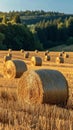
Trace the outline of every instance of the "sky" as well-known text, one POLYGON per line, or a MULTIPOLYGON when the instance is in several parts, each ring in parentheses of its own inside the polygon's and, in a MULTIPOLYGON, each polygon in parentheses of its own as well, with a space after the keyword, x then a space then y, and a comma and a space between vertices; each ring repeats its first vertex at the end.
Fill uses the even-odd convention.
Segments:
POLYGON ((12 10, 17 11, 21 11, 32 10, 30 11, 34 10, 33 11, 36 10, 37 10, 52 11, 64 13, 69 14, 73 14, 73 0, 0 0, 0 11, 5 12, 14 11, 12 10))

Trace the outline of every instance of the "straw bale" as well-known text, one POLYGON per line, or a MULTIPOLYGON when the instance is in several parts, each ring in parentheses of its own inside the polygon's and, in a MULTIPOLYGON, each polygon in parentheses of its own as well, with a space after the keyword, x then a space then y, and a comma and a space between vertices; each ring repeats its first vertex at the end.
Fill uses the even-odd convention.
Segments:
POLYGON ((42 65, 42 61, 41 57, 36 56, 32 56, 31 61, 31 65, 37 66, 41 66, 42 65))
POLYGON ((69 54, 65 53, 64 56, 64 58, 69 58, 69 54))
POLYGON ((19 50, 21 51, 22 54, 24 51, 24 49, 19 50))
POLYGON ((29 52, 25 52, 24 54, 24 58, 29 58, 29 52))
POLYGON ((63 105, 67 103, 68 97, 68 86, 67 82, 65 78, 62 73, 56 70, 53 70, 41 69, 39 70, 34 70, 36 71, 30 70, 26 71, 22 76, 19 81, 18 86, 18 97, 19 101, 24 102, 22 103, 35 104, 47 103, 52 104, 61 104, 63 105))
POLYGON ((48 55, 49 51, 50 50, 46 50, 44 54, 46 55, 44 56, 48 55))
POLYGON ((46 51, 44 54, 45 56, 49 54, 47 53, 46 51))
POLYGON ((8 51, 11 52, 13 50, 9 48, 8 51))
POLYGON ((59 56, 62 57, 63 55, 62 51, 61 53, 60 51, 59 56))
POLYGON ((49 53, 49 50, 46 50, 46 53, 49 53))
POLYGON ((6 55, 12 58, 12 54, 10 53, 9 53, 6 55))
POLYGON ((62 54, 66 53, 64 52, 66 51, 62 51, 62 54))
POLYGON ((38 50, 35 50, 35 53, 38 53, 38 50))
POLYGON ((7 61, 4 65, 3 68, 4 77, 7 78, 13 79, 16 78, 20 78, 23 73, 27 70, 27 67, 24 61, 18 60, 11 60, 7 61))
POLYGON ((50 56, 48 55, 45 56, 45 61, 50 61, 50 56))
POLYGON ((56 58, 56 63, 64 63, 64 58, 60 56, 56 58))
POLYGON ((11 57, 7 55, 8 56, 4 56, 4 62, 8 62, 6 61, 11 60, 11 57))

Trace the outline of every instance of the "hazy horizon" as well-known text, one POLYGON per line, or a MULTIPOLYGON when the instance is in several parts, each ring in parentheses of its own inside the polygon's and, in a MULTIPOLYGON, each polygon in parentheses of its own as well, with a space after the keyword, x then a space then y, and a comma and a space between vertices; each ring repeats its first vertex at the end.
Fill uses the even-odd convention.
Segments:
POLYGON ((24 11, 28 10, 32 11, 39 10, 43 10, 47 12, 50 11, 63 13, 68 14, 73 14, 73 0, 70 0, 70 2, 66 0, 60 0, 62 1, 57 0, 53 1, 55 0, 47 0, 45 3, 45 0, 31 0, 33 1, 29 0, 25 1, 27 0, 20 1, 22 0, 15 1, 13 0, 12 1, 8 0, 3 0, 1 1, 0 2, 0 11, 2 12, 17 11, 24 11))

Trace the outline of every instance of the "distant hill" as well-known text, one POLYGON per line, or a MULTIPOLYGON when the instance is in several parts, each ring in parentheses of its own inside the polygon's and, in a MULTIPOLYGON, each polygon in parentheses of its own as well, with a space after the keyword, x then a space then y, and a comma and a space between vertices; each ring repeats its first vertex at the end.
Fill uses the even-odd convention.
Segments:
POLYGON ((46 21, 51 20, 56 20, 54 19, 58 20, 56 19, 62 19, 63 21, 67 18, 68 19, 71 15, 73 18, 73 15, 71 14, 67 14, 56 12, 49 12, 51 11, 46 12, 42 10, 40 11, 32 11, 26 10, 28 11, 12 11, 11 13, 11 11, 7 13, 8 12, 0 12, 0 20, 4 14, 5 15, 6 15, 9 20, 10 17, 10 20, 13 16, 18 14, 20 17, 22 23, 25 24, 29 25, 33 24, 37 24, 36 23, 44 20, 46 21))
POLYGON ((73 52, 73 45, 61 45, 48 49, 51 51, 64 51, 73 52))
POLYGON ((63 49, 67 51, 73 51, 73 15, 71 14, 67 14, 56 12, 46 12, 42 10, 40 11, 32 11, 26 10, 28 11, 23 11, 17 12, 19 11, 5 12, 0 12, 0 43, 0 48, 8 48, 17 49, 22 48, 26 50, 28 49, 31 50, 37 49, 40 50, 44 50, 50 48, 54 50, 54 51, 63 50, 63 49))
POLYGON ((57 19, 55 20, 59 19, 63 20, 64 22, 64 20, 69 18, 71 16, 73 16, 73 15, 60 13, 52 12, 41 12, 40 14, 38 10, 36 14, 35 10, 34 12, 30 12, 28 15, 28 12, 26 16, 26 13, 23 13, 23 15, 20 13, 21 22, 24 24, 24 23, 28 25, 35 24, 41 21, 45 20, 45 22, 49 20, 53 20, 57 19))

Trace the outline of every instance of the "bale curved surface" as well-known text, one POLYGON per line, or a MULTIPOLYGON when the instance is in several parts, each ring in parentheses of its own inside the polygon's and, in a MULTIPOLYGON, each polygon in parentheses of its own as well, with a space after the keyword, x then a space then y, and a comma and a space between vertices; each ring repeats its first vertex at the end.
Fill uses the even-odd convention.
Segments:
POLYGON ((39 104, 43 103, 56 104, 65 104, 67 102, 68 96, 68 86, 67 82, 65 78, 59 71, 53 70, 39 70, 31 71, 33 70, 29 70, 25 72, 20 79, 18 85, 18 96, 20 101, 25 102, 29 104, 39 104))
POLYGON ((38 50, 35 50, 35 53, 38 53, 38 50))
POLYGON ((4 57, 4 62, 8 62, 6 61, 11 60, 11 56, 7 56, 9 55, 5 56, 4 57))
POLYGON ((42 61, 41 57, 36 56, 32 56, 31 61, 31 65, 37 66, 41 66, 42 65, 42 61))
POLYGON ((24 54, 24 58, 28 58, 29 56, 29 52, 25 52, 24 54))
POLYGON ((59 54, 59 57, 62 57, 63 55, 63 53, 61 51, 59 54))
POLYGON ((44 54, 45 56, 49 54, 47 53, 46 51, 44 54))
POLYGON ((50 56, 48 55, 45 56, 45 61, 50 61, 50 56))
POLYGON ((46 55, 44 56, 48 55, 49 51, 50 50, 46 50, 44 54, 46 55))
POLYGON ((11 52, 13 50, 9 48, 8 51, 11 52))
POLYGON ((9 53, 6 55, 12 58, 12 54, 10 53, 9 53))
POLYGON ((24 49, 19 50, 21 51, 22 54, 24 51, 24 49))
POLYGON ((24 61, 18 60, 10 60, 6 62, 3 67, 4 77, 12 79, 10 78, 17 78, 21 77, 21 76, 27 69, 27 67, 24 61))
POLYGON ((56 58, 56 63, 64 63, 64 58, 61 56, 56 58))
POLYGON ((69 54, 65 53, 64 56, 64 58, 69 58, 69 54))

